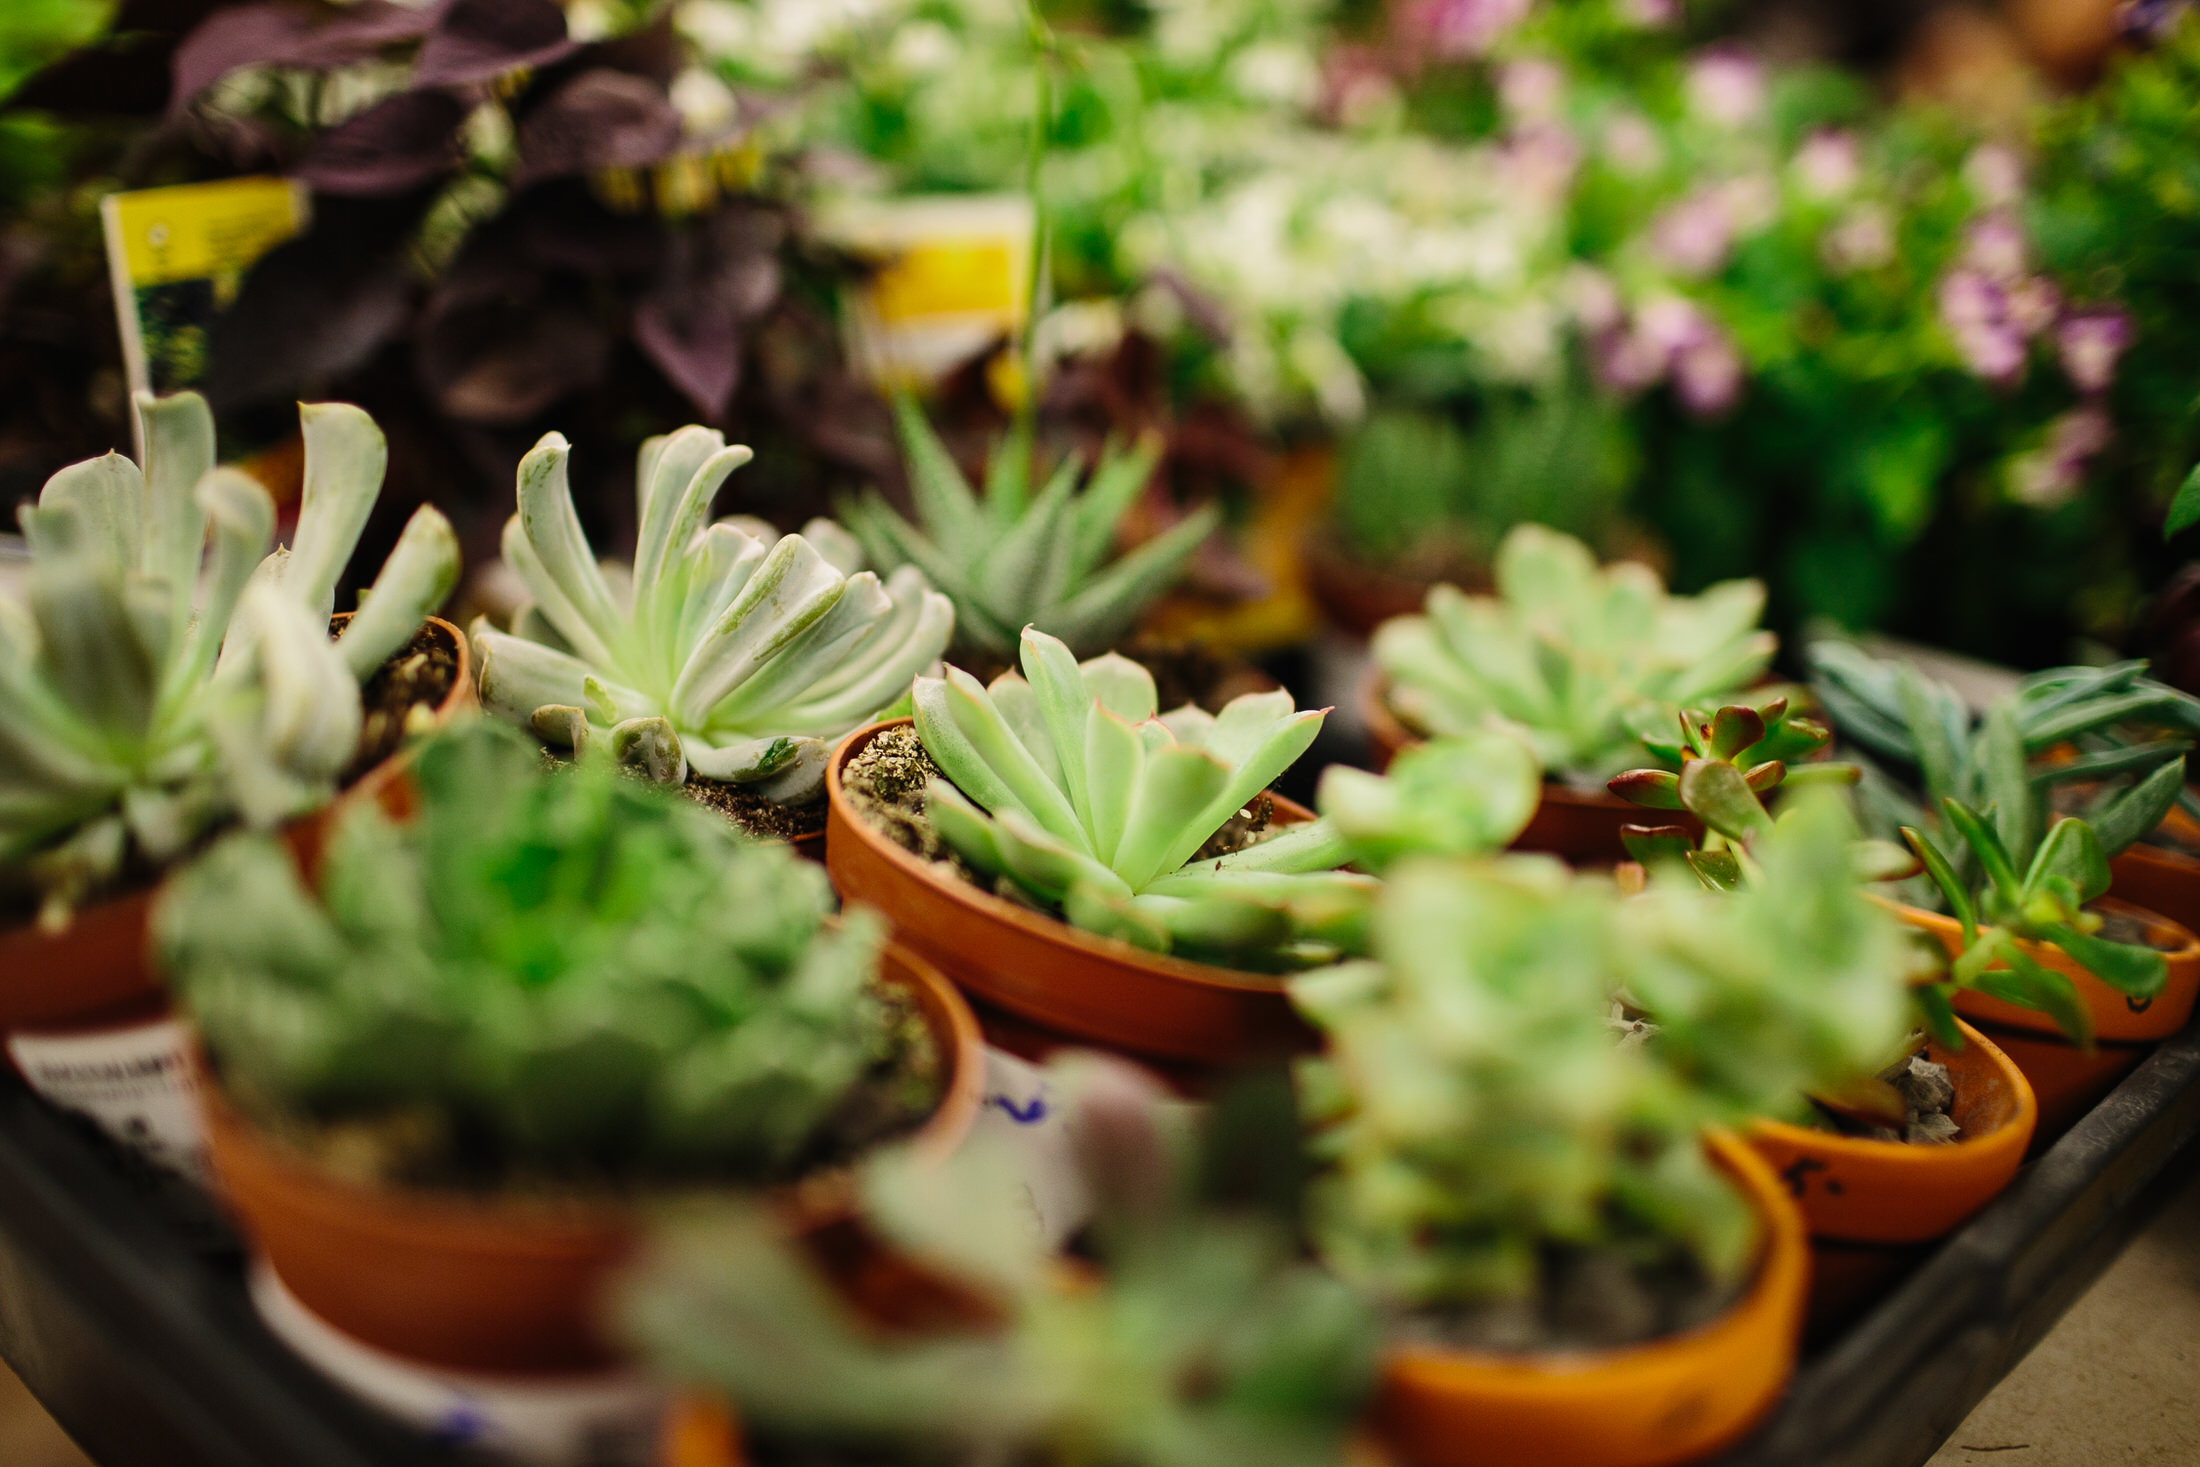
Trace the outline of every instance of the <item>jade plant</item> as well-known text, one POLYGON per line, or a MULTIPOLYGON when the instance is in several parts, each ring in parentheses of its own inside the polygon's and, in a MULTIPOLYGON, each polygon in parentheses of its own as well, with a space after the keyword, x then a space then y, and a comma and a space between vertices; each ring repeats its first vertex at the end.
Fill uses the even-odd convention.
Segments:
POLYGON ((1375 914, 1373 958, 1297 976, 1289 986, 1294 1003, 1327 1037, 1324 1056, 1300 1062, 1299 1089, 1320 1171, 1310 1197, 1311 1228, 1322 1258, 1346 1279, 1451 1339, 1493 1349, 1627 1343, 1697 1322, 1745 1278, 1756 1234, 1749 1206, 1706 1157, 1698 1133, 1712 1108, 1644 1046, 1615 1043, 1607 1015, 1618 944, 1616 889, 1543 856, 1510 856, 1478 861, 1419 859, 1390 872, 1375 914), (1671 1297, 1654 1279, 1694 1281, 1671 1297))
POLYGON ((1640 727, 1667 724, 1678 709, 1706 703, 1756 682, 1770 663, 1777 641, 1758 627, 1766 592, 1755 580, 1721 583, 1694 597, 1669 595, 1654 570, 1628 561, 1601 567, 1581 542, 1536 524, 1522 524, 1505 536, 1494 562, 1496 596, 1470 596, 1449 585, 1432 588, 1423 615, 1397 618, 1378 629, 1373 648, 1394 713, 1422 735, 1460 734, 1494 726, 1513 729, 1529 742, 1550 777, 1594 786, 1641 759, 1640 727))
POLYGON ((57 927, 93 892, 169 864, 231 820, 264 829, 326 803, 357 751, 362 727, 361 685, 413 637, 456 582, 459 548, 446 520, 430 506, 416 511, 355 616, 332 642, 328 625, 339 582, 381 489, 387 455, 382 434, 367 414, 346 404, 303 404, 304 493, 290 547, 271 549, 276 514, 268 491, 240 469, 216 466, 214 419, 198 394, 138 398, 145 443, 144 469, 115 452, 61 469, 19 517, 33 559, 25 601, 0 600, 0 881, 36 888, 42 925, 57 927))
POLYGON ((557 433, 547 434, 518 466, 518 511, 505 525, 502 553, 533 599, 508 634, 476 621, 482 703, 555 745, 582 750, 601 737, 619 760, 675 784, 692 774, 743 785, 772 802, 801 803, 819 794, 828 744, 904 694, 913 675, 936 662, 952 634, 954 608, 912 568, 897 569, 886 581, 861 568, 858 547, 827 520, 769 543, 738 523, 710 522, 711 503, 729 475, 752 455, 717 432, 693 425, 644 443, 637 466, 638 539, 632 570, 606 574, 584 539, 567 480, 569 444, 557 433))
POLYGON ((973 488, 916 405, 902 397, 895 409, 916 519, 904 517, 875 490, 842 505, 838 512, 872 561, 885 567, 915 566, 952 599, 961 647, 1005 662, 1016 655, 1021 628, 1033 625, 1063 640, 1082 655, 1104 650, 1128 631, 1148 605, 1181 576, 1186 562, 1219 522, 1219 507, 1209 505, 1128 554, 1111 559, 1117 527, 1151 477, 1161 446, 1152 439, 1126 451, 1111 443, 1091 466, 1078 453, 1067 454, 1042 483, 1036 482, 1031 426, 1024 420, 993 444, 981 493, 973 488))
POLYGON ((1193 859, 1311 744, 1324 712, 1295 710, 1286 690, 1243 695, 1214 715, 1189 704, 1158 717, 1155 684, 1146 668, 1114 653, 1079 663, 1062 640, 1028 628, 1022 636, 1022 675, 1005 673, 986 686, 956 667, 914 683, 914 723, 924 749, 945 776, 926 791, 926 810, 939 835, 968 866, 1081 927, 1159 951, 1189 951, 1243 967, 1297 967, 1331 959, 1364 910, 1365 877, 1335 871, 1348 857, 1343 841, 1326 822, 1313 821, 1209 858, 1193 859))
POLYGON ((246 832, 228 837, 177 876, 154 917, 157 947, 228 1093, 247 1114, 270 1123, 342 1128, 380 1142, 376 1163, 402 1180, 463 1183, 517 1176, 714 1175, 764 1181, 833 1157, 929 1110, 938 1058, 874 985, 883 929, 859 910, 827 926, 834 900, 821 870, 777 844, 748 842, 706 811, 595 757, 553 772, 525 736, 490 720, 473 720, 422 745, 413 768, 420 814, 400 826, 369 805, 345 814, 310 885, 280 842, 246 832))
POLYGON ((1377 1338, 1371 1311, 1339 1281, 1302 1258, 1284 1218, 1199 1185, 1199 1176, 1243 1167, 1244 1128, 1208 1125, 1197 1138, 1175 1134, 1156 1083, 1123 1062, 1070 1054, 1048 1066, 1049 1090, 1064 1098, 1065 1167, 1095 1204, 1084 1250, 1099 1269, 1075 1275, 1053 1258, 1031 1228, 1021 1172, 1002 1138, 982 1133, 944 1165, 884 1151, 862 1164, 855 1185, 866 1230, 903 1277, 924 1280, 898 1301, 862 1297, 863 1269, 820 1267, 828 1258, 762 1205, 722 1207, 668 1221, 620 1301, 625 1330, 660 1373, 724 1396, 766 1451, 784 1446, 799 1460, 908 1461, 1018 1462, 1036 1467, 1342 1467, 1347 1431, 1374 1378, 1377 1338))

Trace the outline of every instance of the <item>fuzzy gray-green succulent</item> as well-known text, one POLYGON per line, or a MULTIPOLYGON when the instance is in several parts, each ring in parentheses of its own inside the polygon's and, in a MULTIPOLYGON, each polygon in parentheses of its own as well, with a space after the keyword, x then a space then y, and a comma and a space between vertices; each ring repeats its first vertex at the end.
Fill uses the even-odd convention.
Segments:
POLYGON ((605 737, 620 760, 673 783, 695 774, 750 786, 765 798, 792 804, 816 797, 829 744, 905 694, 913 675, 936 663, 953 630, 953 607, 914 568, 899 568, 885 581, 860 567, 859 547, 829 521, 815 520, 801 533, 768 540, 754 521, 710 520, 711 503, 728 476, 752 456, 714 430, 691 426, 644 443, 637 468, 638 544, 632 571, 607 574, 584 539, 567 480, 568 443, 550 433, 520 462, 517 511, 503 531, 504 557, 534 598, 508 633, 475 623, 482 704, 555 744, 574 748, 605 737))
POLYGON ((80 900, 132 868, 160 868, 232 818, 263 829, 325 803, 358 747, 362 721, 360 685, 411 638, 456 582, 459 548, 446 520, 430 506, 417 510, 356 615, 333 643, 327 630, 338 583, 382 485, 387 449, 371 417, 349 404, 303 404, 304 496, 291 546, 270 551, 276 514, 268 492, 241 470, 215 466, 214 421, 202 397, 185 393, 136 402, 144 425, 145 469, 116 453, 61 469, 19 515, 33 558, 26 601, 0 600, 0 882, 25 882, 43 893, 42 920, 58 926, 80 900))
POLYGON ((1368 878, 1337 871, 1350 852, 1325 821, 1306 823, 1213 859, 1192 861, 1213 836, 1305 751, 1320 728, 1323 712, 1295 710, 1288 691, 1243 695, 1214 715, 1189 705, 1157 717, 1155 682, 1144 667, 1113 653, 1080 664, 1062 641, 1031 628, 1023 633, 1023 676, 1006 672, 989 686, 950 666, 942 678, 917 678, 913 699, 916 730, 924 748, 952 784, 935 780, 925 804, 937 832, 963 860, 989 878, 1002 878, 1078 926, 1162 951, 1186 950, 1240 966, 1295 967, 1328 960, 1354 940, 1368 878))
POLYGON ((838 511, 875 564, 917 567, 954 601, 959 646, 1004 660, 1016 657, 1020 630, 1031 625, 1064 641, 1081 656, 1103 651, 1129 630, 1146 607, 1181 576, 1184 565, 1219 521, 1219 509, 1207 506, 1149 543, 1110 561, 1115 531, 1153 471, 1160 450, 1151 442, 1124 453, 1110 446, 1089 472, 1078 454, 1067 455, 1041 486, 1033 484, 1033 450, 1028 424, 994 444, 982 496, 971 487, 916 405, 903 398, 895 405, 917 520, 913 524, 874 490, 838 511))

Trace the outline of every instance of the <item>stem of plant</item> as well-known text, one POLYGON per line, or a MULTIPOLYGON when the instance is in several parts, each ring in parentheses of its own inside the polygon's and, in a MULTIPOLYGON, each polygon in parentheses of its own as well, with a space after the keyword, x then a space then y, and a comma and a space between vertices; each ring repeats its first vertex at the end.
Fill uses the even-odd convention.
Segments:
POLYGON ((1048 241, 1048 222, 1044 191, 1044 166, 1048 147, 1053 100, 1052 69, 1058 42, 1041 14, 1036 0, 1025 0, 1027 26, 1034 49, 1034 106, 1026 161, 1026 188, 1034 213, 1024 289, 1024 314, 1017 351, 1022 386, 1011 439, 1027 452, 1035 452, 1035 433, 1040 389, 1038 364, 1035 350, 1048 241))

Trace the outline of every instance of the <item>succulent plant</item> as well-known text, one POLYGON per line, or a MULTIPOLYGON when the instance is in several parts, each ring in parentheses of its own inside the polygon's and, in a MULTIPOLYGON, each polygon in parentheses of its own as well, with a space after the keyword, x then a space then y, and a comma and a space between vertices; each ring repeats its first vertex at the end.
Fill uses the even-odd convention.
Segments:
POLYGON ((1145 668, 1114 653, 1079 663, 1058 638, 1027 628, 1022 637, 1023 676, 1005 672, 988 687, 956 667, 914 683, 914 721, 925 750, 948 778, 927 790, 926 810, 940 836, 965 862, 989 879, 1001 879, 1078 926, 1160 951, 1188 950, 1240 966, 1301 966, 1331 958, 1364 912, 1364 878, 1335 871, 1349 853, 1326 822, 1311 822, 1208 860, 1193 858, 1311 744, 1325 714, 1296 710, 1287 691, 1242 695, 1216 715, 1188 705, 1156 718, 1156 686, 1145 668))
POLYGON ((916 518, 907 519, 874 490, 842 505, 838 512, 870 558, 880 566, 915 566, 952 599, 961 647, 1005 660, 1016 656, 1020 630, 1029 625, 1060 638, 1082 655, 1104 650, 1132 627, 1142 610, 1181 576, 1185 563, 1218 524, 1220 509, 1208 505, 1146 544, 1111 561, 1116 528, 1150 478, 1160 451, 1156 440, 1123 452, 1111 443, 1090 468, 1077 453, 1067 454, 1042 484, 1035 483, 1032 435, 1026 422, 994 444, 981 494, 973 489, 918 408, 904 397, 895 406, 916 518))
POLYGON ((1424 615, 1397 618, 1378 629, 1373 646, 1394 712, 1424 735, 1462 734, 1497 725, 1519 731, 1552 777, 1597 785, 1640 759, 1639 728, 1668 725, 1678 709, 1706 703, 1754 683, 1769 665, 1777 641, 1757 626, 1766 593, 1758 581, 1727 581, 1693 597, 1669 595, 1653 570, 1627 561, 1600 568, 1581 542, 1538 525, 1522 524, 1505 536, 1495 559, 1496 596, 1470 596, 1448 585, 1431 590, 1424 615))
POLYGON ((1473 856, 1500 850, 1511 844, 1534 816, 1541 794, 1540 769, 1524 742, 1505 733, 1484 733, 1429 741, 1401 751, 1382 776, 1336 764, 1324 771, 1316 796, 1320 814, 1350 848, 1354 866, 1379 873, 1401 859, 1417 855, 1473 856))
POLYGON ((1616 1044, 1607 1020, 1612 975, 1619 966, 1616 889, 1544 857, 1510 856, 1472 862, 1426 859, 1404 863, 1387 876, 1374 921, 1374 958, 1294 977, 1291 999, 1328 1039, 1324 1057, 1300 1062, 1300 1094, 1322 1170, 1310 1199, 1313 1231, 1322 1257, 1348 1280, 1401 1307, 1436 1310, 1534 1302, 1547 1289, 1553 1255, 1620 1259, 1637 1266, 1694 1268, 1713 1281, 1738 1280, 1749 1260, 1754 1227, 1745 1201, 1714 1171, 1698 1144, 1708 1106, 1641 1047, 1616 1044))
POLYGON ((704 809, 617 771, 600 754, 567 771, 546 770, 531 740, 491 720, 473 720, 423 744, 414 767, 421 812, 404 827, 363 806, 340 820, 311 888, 281 843, 247 833, 226 838, 177 876, 155 912, 155 938, 180 996, 232 1096, 260 1113, 330 1124, 425 1118, 426 1138, 394 1164, 440 1179, 463 1157, 487 1156, 489 1169, 595 1174, 690 1173, 773 1179, 929 1107, 933 1079, 872 986, 883 929, 862 911, 825 927, 833 897, 821 870, 778 845, 748 842, 704 809))
POLYGON ((561 434, 547 434, 518 466, 518 511, 504 527, 503 556, 534 598, 508 633, 475 623, 482 703, 553 744, 579 748, 604 735, 618 759, 675 784, 694 774, 746 785, 765 798, 792 804, 816 797, 829 744, 905 693, 912 676, 937 661, 952 632, 953 608, 912 568, 897 569, 883 585, 846 534, 824 519, 769 544, 736 522, 709 523, 711 503, 729 474, 752 456, 716 431, 693 425, 644 442, 637 467, 638 544, 630 574, 606 575, 584 539, 566 478, 570 448, 561 434))
POLYGON ((1065 1098, 1069 1166, 1098 1212, 1089 1233, 1097 1276, 1070 1277, 1032 1234, 1021 1174, 1000 1137, 981 1134, 944 1165, 885 1151, 864 1163, 856 1179, 865 1225, 896 1257, 898 1272, 927 1278, 935 1318, 883 1328, 848 1288, 849 1269, 827 1274, 782 1217, 755 1205, 687 1215, 661 1229, 620 1306, 626 1329, 659 1372, 722 1393, 760 1439, 808 1450, 841 1445, 863 1461, 1010 1461, 1048 1467, 1104 1462, 1119 1467, 1342 1467, 1345 1434, 1373 1378, 1377 1342, 1372 1312, 1343 1285, 1303 1258, 1281 1220, 1200 1195, 1195 1174, 1217 1167, 1218 1126, 1188 1146, 1170 1136, 1157 1085, 1123 1063, 1071 1054, 1048 1066, 1049 1092, 1065 1098))
POLYGON ((130 869, 160 868, 231 818, 263 829, 326 802, 356 752, 362 723, 360 685, 410 639, 455 583, 459 551, 447 521, 430 506, 416 511, 357 614, 333 643, 328 623, 338 583, 381 488, 386 454, 382 433, 362 410, 343 404, 303 404, 304 496, 291 546, 270 551, 275 515, 268 492, 241 470, 215 466, 214 420, 200 396, 139 397, 145 444, 145 470, 115 452, 61 469, 19 515, 34 560, 25 602, 0 599, 0 880, 25 877, 43 893, 42 922, 60 926, 80 900, 130 869))

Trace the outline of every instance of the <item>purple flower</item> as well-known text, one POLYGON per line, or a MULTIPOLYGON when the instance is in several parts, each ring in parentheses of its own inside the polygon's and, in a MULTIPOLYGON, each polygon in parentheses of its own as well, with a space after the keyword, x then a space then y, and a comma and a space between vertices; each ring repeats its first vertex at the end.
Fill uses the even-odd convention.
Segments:
POLYGON ((2113 440, 2113 424, 2104 410, 2090 402, 2065 413, 2051 424, 2043 447, 2019 457, 2011 465, 2009 484, 2013 498, 2038 508, 2053 508, 2067 502, 2076 494, 2091 463, 2113 440))
POLYGON ((1998 283, 2010 284, 2027 275, 2029 268, 2029 245, 2013 213, 2004 208, 1998 208, 1972 221, 1967 229, 1963 265, 1998 283))
POLYGON ((1577 263, 1568 269, 1561 285, 1564 297, 1575 319, 1588 332, 1600 335, 1614 331, 1623 323, 1625 309, 1617 284, 1607 273, 1585 263, 1577 263))
POLYGON ((2027 359, 2026 336, 2012 319, 2008 293, 1978 270, 1958 268, 1942 281, 1939 303, 1942 318, 1968 368, 1980 378, 2006 387, 2022 379, 2027 359))
POLYGON ((2047 277, 2035 276, 2020 280, 2007 287, 2008 312, 2011 322, 2027 339, 2039 336, 2051 327, 2060 317, 2063 303, 2059 289, 2047 277))
POLYGON ((1706 276, 1724 267, 1730 255, 1737 231, 1735 212, 1726 189, 1714 187, 1701 189, 1668 207, 1651 222, 1649 237, 1651 251, 1671 269, 1685 276, 1706 276))
POLYGON ((1676 392, 1685 408, 1697 418, 1723 417, 1740 400, 1744 368, 1737 351, 1724 333, 1713 329, 1675 354, 1672 370, 1676 392))
POLYGON ((1628 393, 1641 391, 1670 376, 1683 407, 1698 417, 1713 417, 1731 410, 1741 396, 1745 371, 1738 352, 1727 334, 1692 302, 1671 295, 1647 302, 1637 312, 1631 325, 1603 330, 1595 339, 1592 358, 1599 381, 1612 390, 1628 393))
POLYGON ((1638 27, 1646 29, 1665 29, 1677 24, 1681 18, 1681 0, 1618 0, 1617 11, 1622 19, 1638 27))
POLYGON ((2130 347, 2133 331, 2130 316, 2115 308, 2090 308, 2067 315, 2056 330, 2056 344, 2063 371, 2079 392, 2092 396, 2104 392, 2113 384, 2121 355, 2130 347))
POLYGON ((1804 193, 1814 199, 1831 200, 1847 195, 1856 185, 1861 173, 1859 145, 1854 134, 1846 131, 1825 129, 1814 132, 1798 150, 1793 161, 1795 175, 1804 193))
POLYGON ((1399 33, 1410 45, 1426 49, 1442 59, 1467 59, 1482 56, 1526 15, 1532 0, 1408 0, 1396 14, 1399 33))
POLYGON ((1556 62, 1543 58, 1524 58, 1505 64, 1498 73, 1497 86, 1500 102, 1510 117, 1517 122, 1543 123, 1557 120, 1565 88, 1565 74, 1556 62))
POLYGON ((2190 0, 2121 0, 2116 13, 2116 29, 2125 40, 2144 47, 2155 45, 2166 39, 2191 8, 2190 0))
POLYGON ((1765 104, 1766 83, 1763 68, 1755 59, 1735 47, 1715 47, 1700 53, 1690 64, 1685 87, 1690 106, 1698 115, 1725 126, 1736 127, 1756 119, 1765 104))

